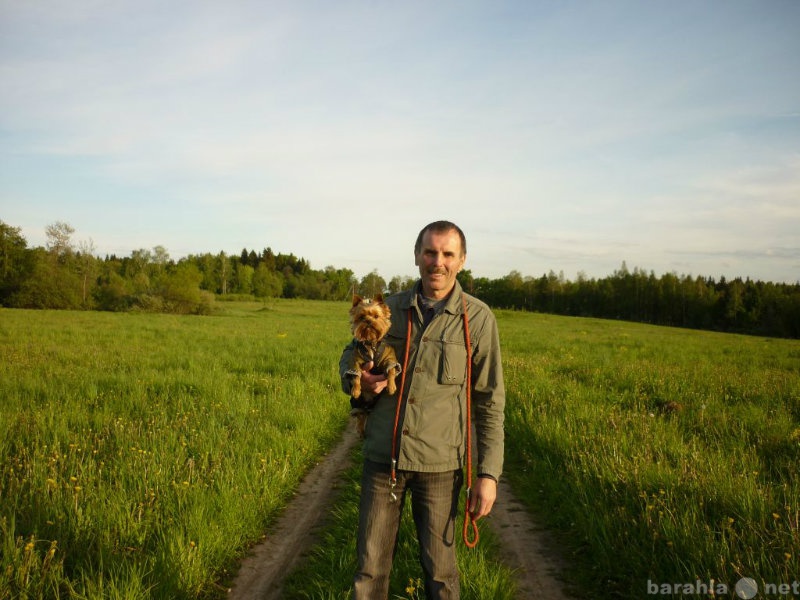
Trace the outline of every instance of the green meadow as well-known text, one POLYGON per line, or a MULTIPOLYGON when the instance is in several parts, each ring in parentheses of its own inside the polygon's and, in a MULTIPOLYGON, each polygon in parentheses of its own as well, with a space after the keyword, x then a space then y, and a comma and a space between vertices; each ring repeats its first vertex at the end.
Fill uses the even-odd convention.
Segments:
POLYGON ((224 588, 246 546, 257 540, 288 500, 305 471, 333 444, 346 421, 346 398, 341 394, 333 361, 349 338, 343 305, 278 300, 271 304, 229 305, 214 317, 106 313, 0 310, 0 512, 0 597, 153 598, 208 598, 224 588))
POLYGON ((678 583, 682 597, 693 597, 689 584, 702 591, 696 581, 726 585, 730 594, 740 578, 753 578, 763 592, 765 584, 791 584, 800 578, 800 342, 676 329, 612 321, 509 313, 500 316, 508 392, 507 433, 508 476, 518 494, 562 539, 571 579, 593 597, 643 598, 657 585, 660 592, 678 583))
MULTIPOLYGON (((307 470, 333 445, 347 423, 348 401, 338 388, 337 356, 349 338, 346 303, 277 300, 266 303, 220 303, 213 317, 0 309, 0 598, 223 598, 241 557, 267 531, 307 470)), ((517 494, 556 537, 569 584, 581 597, 642 598, 652 585, 721 581, 731 589, 741 577, 752 577, 760 586, 800 580, 800 342, 664 328, 631 323, 498 311, 507 383, 507 475, 517 494)), ((357 470, 344 476, 342 495, 305 567, 289 579, 287 598, 347 598, 353 566, 357 470)), ((514 598, 512 574, 497 561, 498 541, 484 524, 478 550, 460 550, 465 598, 514 598)), ((422 598, 411 527, 407 521, 391 588, 394 598, 422 598)))

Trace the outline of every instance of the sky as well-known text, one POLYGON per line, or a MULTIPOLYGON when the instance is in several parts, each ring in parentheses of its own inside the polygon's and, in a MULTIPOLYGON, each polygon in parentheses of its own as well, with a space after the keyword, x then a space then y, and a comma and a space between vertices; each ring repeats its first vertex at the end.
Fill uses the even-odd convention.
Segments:
POLYGON ((30 247, 46 245, 45 227, 60 220, 74 227, 73 242, 91 245, 99 257, 164 246, 174 260, 191 254, 271 250, 306 258, 314 269, 349 268, 359 278, 375 269, 385 278, 414 275, 413 243, 423 225, 442 218, 457 223, 467 236, 467 266, 475 277, 501 278, 513 271, 532 277, 559 271, 568 279, 609 276, 624 264, 648 272, 800 283, 800 3, 795 0, 413 1, 303 1, 0 0, 0 221, 19 229, 30 247))

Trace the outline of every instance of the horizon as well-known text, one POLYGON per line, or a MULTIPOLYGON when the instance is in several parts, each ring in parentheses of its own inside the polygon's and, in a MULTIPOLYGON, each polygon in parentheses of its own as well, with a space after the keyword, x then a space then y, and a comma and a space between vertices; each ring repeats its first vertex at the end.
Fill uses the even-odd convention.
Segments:
MULTIPOLYGON (((588 275, 585 271, 579 270, 573 278, 562 271, 547 269, 540 274, 526 273, 513 268, 509 272, 496 277, 490 277, 476 272, 466 265, 464 270, 470 272, 473 278, 485 278, 491 280, 503 279, 515 272, 519 273, 523 279, 537 279, 548 276, 553 273, 569 282, 577 282, 579 278, 583 277, 589 280, 599 280, 614 277, 616 273, 625 269, 632 274, 638 272, 653 275, 659 279, 668 274, 674 275, 680 278, 689 277, 693 279, 699 277, 705 280, 711 280, 715 282, 737 280, 790 285, 800 285, 800 277, 797 281, 781 282, 739 276, 729 277, 724 275, 718 276, 700 273, 680 273, 676 271, 657 272, 652 269, 646 269, 638 265, 628 265, 624 259, 612 272, 598 275, 588 275)), ((122 256, 112 253, 99 254, 95 252, 91 255, 100 260, 109 260, 113 257, 118 260, 129 258, 134 251, 141 250, 151 252, 159 245, 167 251, 168 258, 176 264, 193 256, 211 255, 216 256, 222 252, 229 258, 240 259, 242 251, 246 250, 249 254, 253 250, 260 258, 263 251, 270 249, 274 255, 294 256, 299 260, 304 260, 308 263, 311 270, 322 271, 329 267, 336 269, 347 269, 353 271, 353 277, 359 281, 374 271, 358 273, 348 266, 336 265, 315 266, 305 257, 288 250, 277 250, 268 245, 264 246, 260 249, 243 247, 238 252, 214 251, 200 251, 177 257, 173 256, 167 247, 162 244, 148 248, 137 248, 122 256)), ((393 277, 410 278, 415 280, 419 278, 419 272, 409 273, 385 273, 375 269, 382 278, 388 283, 393 277)), ((46 244, 42 244, 36 247, 46 248, 46 244)), ((77 248, 72 248, 76 253, 81 251, 77 248)), ((34 248, 29 245, 29 249, 34 248)))

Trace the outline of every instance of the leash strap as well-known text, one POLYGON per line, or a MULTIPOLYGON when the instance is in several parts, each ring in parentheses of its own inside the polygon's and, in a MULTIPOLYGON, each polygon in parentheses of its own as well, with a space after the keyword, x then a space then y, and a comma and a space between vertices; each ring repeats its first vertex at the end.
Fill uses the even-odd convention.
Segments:
POLYGON ((410 346, 412 323, 412 312, 409 307, 408 314, 405 347, 404 360, 402 370, 401 384, 397 396, 396 411, 393 432, 391 462, 390 487, 390 492, 392 501, 397 501, 397 496, 395 490, 397 481, 396 478, 398 431, 400 413, 403 395, 405 388, 406 376, 408 369, 408 365, 410 346))
POLYGON ((467 311, 466 296, 462 294, 463 317, 465 342, 467 353, 466 396, 466 453, 467 459, 465 515, 462 533, 463 541, 468 548, 473 548, 478 544, 479 536, 477 521, 471 513, 469 507, 471 495, 472 479, 472 454, 471 431, 471 394, 472 372, 472 349, 469 328, 469 321, 467 311), (472 532, 472 539, 470 539, 470 528, 472 532))
MULTIPOLYGON (((466 378, 466 451, 467 462, 466 469, 466 492, 465 515, 462 533, 463 541, 468 548, 473 548, 478 544, 479 536, 477 521, 472 515, 469 509, 472 483, 471 403, 472 361, 472 349, 469 328, 469 320, 467 310, 466 297, 462 292, 462 305, 465 343, 467 351, 466 378), (470 538, 470 529, 472 534, 470 538)), ((392 441, 391 465, 390 480, 390 494, 392 502, 398 500, 395 490, 397 482, 396 475, 398 452, 398 433, 399 421, 408 368, 412 323, 412 312, 409 307, 408 313, 405 351, 402 369, 401 385, 398 391, 392 441)))

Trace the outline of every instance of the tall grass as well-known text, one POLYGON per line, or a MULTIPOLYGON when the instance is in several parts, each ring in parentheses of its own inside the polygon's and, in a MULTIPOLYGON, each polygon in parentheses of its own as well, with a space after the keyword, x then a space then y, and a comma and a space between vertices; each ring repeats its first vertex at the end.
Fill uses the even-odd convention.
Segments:
POLYGON ((282 506, 308 466, 335 440, 347 417, 334 363, 349 337, 343 307, 332 303, 276 302, 271 305, 231 305, 220 317, 208 317, 0 310, 0 597, 155 598, 211 597, 247 544, 257 539, 282 506))
POLYGON ((507 416, 509 475, 520 496, 562 534, 574 580, 593 597, 641 598, 648 593, 647 581, 661 583, 725 582, 731 592, 739 578, 752 577, 763 591, 765 584, 791 583, 800 577, 800 352, 799 342, 672 329, 618 322, 502 312, 499 316, 509 397, 507 416))
MULTIPOLYGON (((269 305, 232 303, 213 317, 0 310, 0 598, 194 598, 218 596, 246 546, 256 540, 286 502, 305 470, 338 438, 350 406, 339 390, 337 360, 349 336, 343 303, 277 301, 269 305)), ((616 322, 499 311, 507 389, 507 474, 518 494, 560 537, 571 577, 583 597, 642 598, 648 584, 715 580, 733 586, 740 577, 752 577, 759 583, 790 583, 800 578, 800 476, 800 342, 718 334, 616 322)), ((326 538, 288 589, 295 598, 345 598, 353 572, 357 466, 349 476, 326 538)), ((493 559, 497 543, 483 525, 480 552, 461 551, 466 598, 514 597, 509 573, 493 559)), ((406 521, 392 591, 394 597, 420 597, 412 526, 406 521)))

